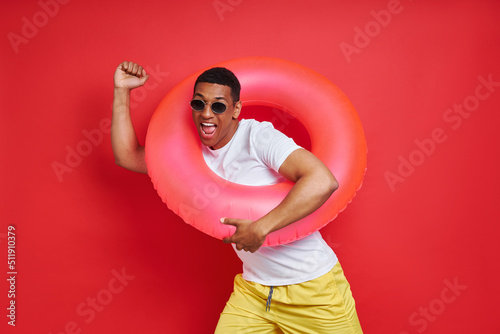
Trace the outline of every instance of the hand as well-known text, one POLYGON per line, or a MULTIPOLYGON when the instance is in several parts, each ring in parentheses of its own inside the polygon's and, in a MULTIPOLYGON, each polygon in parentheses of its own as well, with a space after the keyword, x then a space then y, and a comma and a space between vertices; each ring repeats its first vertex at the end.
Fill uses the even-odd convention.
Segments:
POLYGON ((115 88, 126 88, 130 90, 141 86, 145 84, 149 77, 143 67, 136 63, 124 61, 117 68, 114 75, 114 82, 115 88))
POLYGON ((249 251, 252 253, 256 251, 261 247, 265 240, 266 234, 261 231, 255 221, 244 219, 236 219, 222 218, 221 223, 235 226, 236 230, 234 234, 229 237, 224 238, 223 241, 225 243, 234 243, 238 251, 240 250, 249 251))

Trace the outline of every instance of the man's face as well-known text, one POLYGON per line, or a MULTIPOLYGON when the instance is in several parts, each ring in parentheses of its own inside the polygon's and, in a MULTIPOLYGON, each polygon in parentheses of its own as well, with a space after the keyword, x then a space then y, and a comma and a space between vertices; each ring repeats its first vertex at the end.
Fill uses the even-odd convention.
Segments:
POLYGON ((192 117, 202 143, 207 146, 213 149, 218 149, 224 146, 230 141, 237 129, 238 125, 238 118, 241 108, 241 101, 234 103, 231 97, 231 88, 228 86, 210 83, 201 82, 196 85, 193 98, 203 100, 206 104, 204 109, 200 111, 192 110, 192 117), (223 102, 227 107, 226 111, 221 114, 214 113, 210 105, 214 102, 223 102))

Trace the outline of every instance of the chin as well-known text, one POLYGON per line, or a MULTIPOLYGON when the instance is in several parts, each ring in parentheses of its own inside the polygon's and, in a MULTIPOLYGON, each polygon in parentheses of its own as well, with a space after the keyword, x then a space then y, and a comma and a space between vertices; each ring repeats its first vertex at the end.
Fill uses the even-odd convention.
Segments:
POLYGON ((211 140, 207 140, 200 138, 201 143, 205 146, 210 147, 211 147, 216 144, 211 140))

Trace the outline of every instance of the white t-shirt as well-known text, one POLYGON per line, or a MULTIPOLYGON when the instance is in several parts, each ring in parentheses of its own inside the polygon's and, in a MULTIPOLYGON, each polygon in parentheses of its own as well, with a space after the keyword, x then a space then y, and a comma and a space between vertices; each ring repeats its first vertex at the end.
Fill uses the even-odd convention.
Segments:
MULTIPOLYGON (((232 139, 226 145, 219 149, 213 150, 205 146, 202 147, 203 156, 208 166, 218 175, 232 182, 241 184, 254 186, 275 184, 285 180, 278 172, 281 165, 292 152, 300 148, 292 139, 275 129, 271 123, 242 119, 232 139)), ((324 240, 319 232, 314 232, 313 234, 293 242, 283 245, 268 247, 262 247, 257 251, 253 253, 242 251, 235 251, 243 263, 243 278, 249 281, 253 281, 268 286, 276 286, 300 283, 322 276, 331 270, 337 261, 336 255, 324 240)))

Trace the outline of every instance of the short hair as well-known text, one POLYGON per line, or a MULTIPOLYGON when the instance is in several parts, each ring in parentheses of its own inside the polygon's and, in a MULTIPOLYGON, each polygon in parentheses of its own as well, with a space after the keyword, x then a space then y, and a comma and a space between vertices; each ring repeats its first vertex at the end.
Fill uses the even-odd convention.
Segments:
POLYGON ((233 72, 223 67, 215 67, 207 70, 202 73, 197 79, 194 86, 194 90, 196 89, 196 85, 202 82, 211 83, 228 86, 231 90, 231 97, 234 103, 235 102, 239 101, 240 97, 241 86, 239 81, 233 72))

